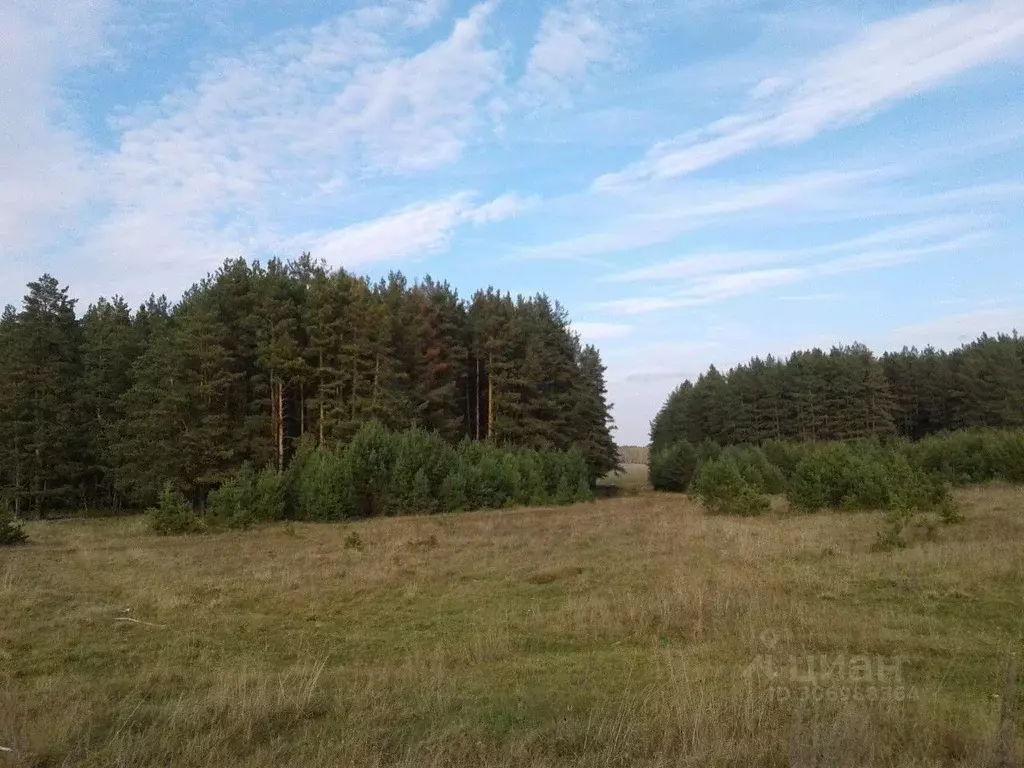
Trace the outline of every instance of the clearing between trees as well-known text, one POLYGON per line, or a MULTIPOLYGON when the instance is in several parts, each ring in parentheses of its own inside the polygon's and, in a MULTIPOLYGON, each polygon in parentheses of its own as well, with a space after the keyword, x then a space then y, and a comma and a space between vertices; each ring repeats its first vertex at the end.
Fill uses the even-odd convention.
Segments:
POLYGON ((144 517, 28 523, 29 545, 0 550, 0 726, 0 764, 19 766, 283 766, 678 766, 983 766, 992 758, 1000 723, 1007 651, 1020 643, 1024 600, 1024 488, 986 484, 955 491, 965 521, 896 551, 874 552, 878 513, 791 514, 777 498, 771 513, 754 518, 709 515, 685 496, 648 493, 561 508, 371 519, 342 524, 280 523, 214 536, 157 537, 148 531, 144 517))

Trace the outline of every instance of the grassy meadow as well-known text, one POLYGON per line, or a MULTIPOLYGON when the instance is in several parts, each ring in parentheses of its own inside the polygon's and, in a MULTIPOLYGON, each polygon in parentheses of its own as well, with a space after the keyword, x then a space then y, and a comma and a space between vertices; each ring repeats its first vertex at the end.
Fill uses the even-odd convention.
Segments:
MULTIPOLYGON (((144 518, 30 524, 31 545, 0 551, 0 745, 2 766, 988 766, 999 724, 1008 650, 1021 647, 1024 618, 1024 488, 986 485, 959 493, 967 520, 890 554, 871 551, 881 517, 876 513, 789 514, 783 509, 752 520, 709 516, 688 498, 640 491, 638 475, 633 493, 575 507, 381 519, 343 524, 281 524, 214 536, 159 538, 147 532, 144 518)), ((1020 751, 1024 732, 1019 725, 1012 737, 1020 751)))

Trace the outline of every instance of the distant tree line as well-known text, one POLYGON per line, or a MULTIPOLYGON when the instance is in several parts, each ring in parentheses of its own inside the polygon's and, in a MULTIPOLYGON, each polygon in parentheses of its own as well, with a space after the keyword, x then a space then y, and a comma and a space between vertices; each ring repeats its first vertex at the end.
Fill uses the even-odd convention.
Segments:
POLYGON ((592 483, 618 465, 599 351, 580 342, 563 307, 544 295, 516 298, 489 288, 464 301, 451 286, 428 278, 411 285, 399 272, 375 283, 315 261, 307 254, 292 262, 231 260, 187 291, 177 305, 154 295, 134 312, 122 298, 99 299, 79 318, 66 288, 48 274, 29 284, 21 309, 7 306, 0 321, 0 491, 24 516, 85 507, 138 508, 157 502, 167 482, 197 506, 244 465, 284 471, 303 438, 326 450, 341 451, 367 422, 398 431, 418 426, 452 444, 469 441, 522 450, 579 453, 592 483))
POLYGON ((683 440, 695 445, 708 441, 722 446, 761 443, 771 440, 829 441, 894 436, 917 440, 939 432, 978 428, 1012 428, 1024 426, 1024 338, 1015 334, 982 337, 952 352, 913 348, 877 357, 863 345, 795 352, 788 359, 756 358, 723 374, 713 366, 695 382, 685 381, 669 397, 651 424, 651 450, 663 450, 683 440))

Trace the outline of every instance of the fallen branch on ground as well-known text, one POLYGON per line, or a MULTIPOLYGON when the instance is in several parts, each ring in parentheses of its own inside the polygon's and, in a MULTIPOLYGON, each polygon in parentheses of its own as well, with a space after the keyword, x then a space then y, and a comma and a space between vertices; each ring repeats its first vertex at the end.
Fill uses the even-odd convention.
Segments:
POLYGON ((159 628, 163 628, 167 625, 162 625, 143 621, 132 618, 124 617, 115 618, 115 622, 126 622, 159 628))

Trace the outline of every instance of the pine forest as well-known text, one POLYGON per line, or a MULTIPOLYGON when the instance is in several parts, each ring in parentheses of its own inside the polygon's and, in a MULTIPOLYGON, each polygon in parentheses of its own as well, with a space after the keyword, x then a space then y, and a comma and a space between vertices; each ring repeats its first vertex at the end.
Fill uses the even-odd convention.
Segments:
POLYGON ((396 433, 424 433, 466 453, 470 443, 507 451, 573 455, 580 458, 581 474, 590 485, 618 465, 600 355, 594 347, 581 344, 563 307, 544 295, 517 298, 490 288, 463 300, 449 284, 427 278, 411 284, 398 272, 375 283, 303 256, 293 262, 232 260, 188 290, 177 304, 154 295, 135 311, 122 298, 100 299, 79 314, 67 288, 49 274, 30 284, 21 308, 6 307, 0 325, 0 494, 8 498, 21 516, 37 517, 83 510, 140 509, 156 502, 169 490, 201 508, 209 494, 245 468, 281 474, 304 445, 338 453, 369 425, 396 433))

